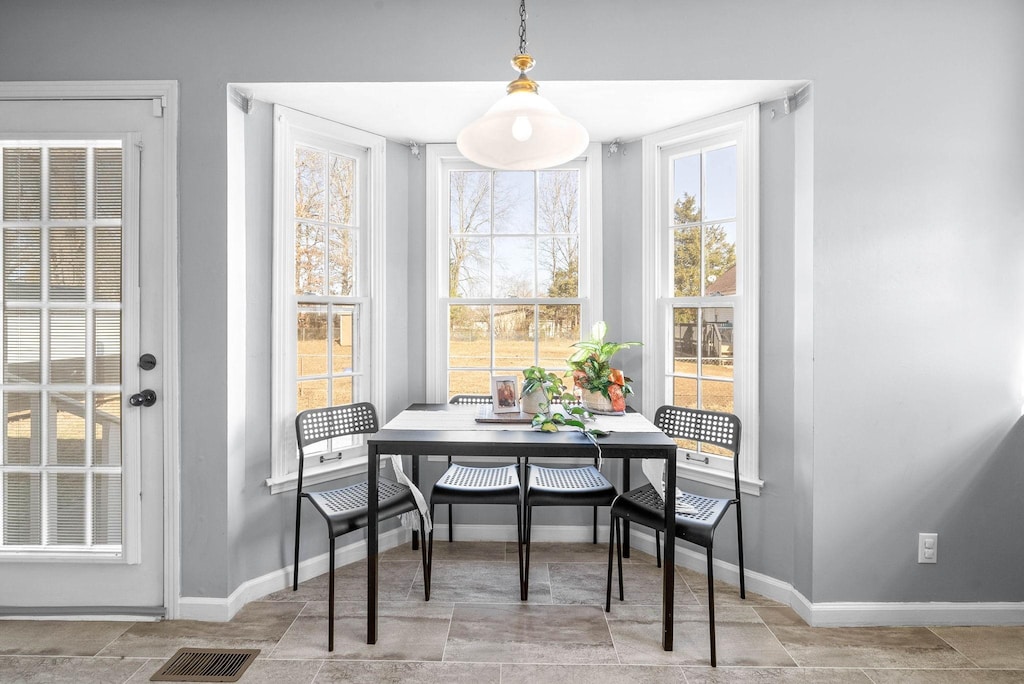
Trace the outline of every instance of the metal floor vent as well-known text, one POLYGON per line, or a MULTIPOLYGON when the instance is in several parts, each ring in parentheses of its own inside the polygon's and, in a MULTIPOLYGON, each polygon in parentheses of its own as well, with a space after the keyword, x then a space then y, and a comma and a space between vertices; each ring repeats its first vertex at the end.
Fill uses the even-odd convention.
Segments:
POLYGON ((149 681, 196 682, 237 682, 248 667, 259 654, 260 649, 223 649, 181 648, 151 677, 149 681))

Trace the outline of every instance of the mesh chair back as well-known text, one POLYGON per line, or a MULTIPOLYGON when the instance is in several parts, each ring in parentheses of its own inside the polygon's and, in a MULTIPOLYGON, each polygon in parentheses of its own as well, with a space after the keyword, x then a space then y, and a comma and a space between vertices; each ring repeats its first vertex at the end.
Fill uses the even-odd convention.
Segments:
POLYGON ((371 403, 364 402, 355 404, 312 409, 301 412, 296 418, 296 434, 300 453, 310 444, 348 435, 375 433, 378 429, 378 421, 375 409, 371 403))
POLYGON ((492 395, 482 395, 460 394, 453 396, 448 403, 455 405, 484 405, 492 403, 492 395))
POLYGON ((659 408, 655 415, 654 424, 671 438, 690 440, 726 449, 732 452, 734 469, 738 487, 741 426, 739 419, 733 414, 666 405, 659 408))

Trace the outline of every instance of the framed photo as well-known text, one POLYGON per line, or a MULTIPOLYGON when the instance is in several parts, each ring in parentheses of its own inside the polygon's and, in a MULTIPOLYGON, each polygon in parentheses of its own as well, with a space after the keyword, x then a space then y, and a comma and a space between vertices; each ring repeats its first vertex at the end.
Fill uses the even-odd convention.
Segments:
POLYGON ((493 413, 516 413, 520 412, 519 400, 517 389, 517 376, 492 376, 492 391, 493 413))

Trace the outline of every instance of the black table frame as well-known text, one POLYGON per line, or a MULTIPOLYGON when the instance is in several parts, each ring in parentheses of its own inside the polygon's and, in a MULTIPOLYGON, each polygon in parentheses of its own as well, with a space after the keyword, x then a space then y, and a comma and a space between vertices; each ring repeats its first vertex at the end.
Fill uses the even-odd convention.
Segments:
MULTIPOLYGON (((576 431, 567 430, 554 433, 526 430, 491 431, 487 430, 408 430, 382 429, 367 439, 368 472, 367 589, 367 644, 376 644, 378 636, 378 565, 379 555, 378 486, 381 455, 411 455, 415 458, 424 455, 480 456, 514 458, 518 456, 533 459, 576 457, 594 458, 594 447, 585 436, 576 431)), ((660 431, 653 432, 613 432, 599 441, 604 459, 661 458, 666 460, 666 491, 674 493, 676 485, 677 446, 673 440, 660 431)), ((673 637, 675 566, 675 543, 666 543, 664 548, 662 645, 665 651, 673 650, 673 637)), ((674 497, 666 497, 665 515, 666 521, 665 540, 675 540, 674 497)), ((408 410, 452 410, 450 404, 413 404, 408 410)))

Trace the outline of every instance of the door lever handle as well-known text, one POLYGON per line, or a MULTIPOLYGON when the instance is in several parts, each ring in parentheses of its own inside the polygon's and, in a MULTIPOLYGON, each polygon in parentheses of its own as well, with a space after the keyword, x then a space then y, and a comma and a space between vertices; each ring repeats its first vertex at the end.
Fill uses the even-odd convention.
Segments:
POLYGON ((132 395, 129 398, 129 405, 137 407, 149 407, 155 404, 157 400, 157 396, 155 391, 151 389, 145 389, 140 392, 132 395))

